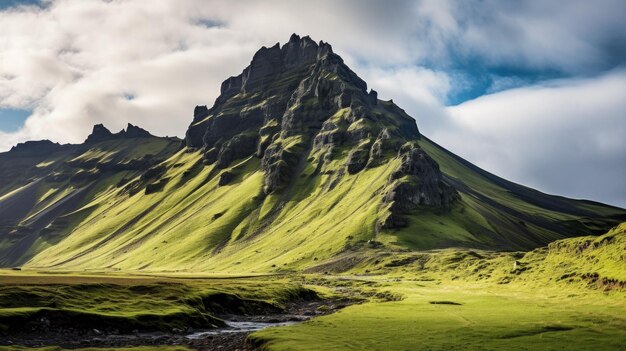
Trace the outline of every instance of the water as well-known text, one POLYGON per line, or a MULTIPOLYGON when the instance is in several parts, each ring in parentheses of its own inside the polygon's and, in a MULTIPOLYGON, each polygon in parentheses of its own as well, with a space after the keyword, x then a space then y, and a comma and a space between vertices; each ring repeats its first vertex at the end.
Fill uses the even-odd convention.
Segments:
POLYGON ((229 327, 205 331, 197 332, 191 334, 186 336, 189 339, 198 339, 208 335, 215 335, 227 333, 232 333, 251 332, 260 330, 271 327, 286 326, 295 324, 301 321, 291 321, 274 323, 262 322, 253 322, 247 321, 243 322, 227 321, 226 323, 229 327))

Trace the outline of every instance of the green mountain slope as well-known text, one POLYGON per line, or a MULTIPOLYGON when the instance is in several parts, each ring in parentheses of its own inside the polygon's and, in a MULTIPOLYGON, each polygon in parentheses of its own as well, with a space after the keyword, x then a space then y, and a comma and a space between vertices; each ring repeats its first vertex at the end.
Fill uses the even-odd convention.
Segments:
POLYGON ((112 136, 96 128, 86 144, 26 162, 29 174, 22 181, 4 187, 0 196, 0 217, 6 229, 0 233, 0 264, 61 269, 192 270, 264 272, 298 269, 314 266, 345 251, 384 246, 393 249, 430 249, 456 246, 501 250, 531 249, 570 235, 600 234, 626 218, 626 210, 600 204, 547 195, 498 178, 457 157, 420 134, 413 119, 391 101, 381 101, 327 44, 293 35, 286 45, 260 49, 240 76, 227 78, 213 107, 197 106, 182 149, 177 141, 145 136, 131 140, 112 136), (12 202, 24 203, 18 216, 11 212, 12 202), (47 220, 33 221, 41 210, 47 220), (81 184, 72 183, 73 178, 85 178, 81 184), (59 173, 59 182, 49 183, 59 173))
POLYGON ((0 154, 2 189, 0 200, 0 266, 20 265, 45 248, 53 246, 62 239, 93 210, 91 201, 113 188, 124 188, 134 178, 143 174, 146 169, 168 158, 179 149, 180 141, 176 139, 157 138, 130 124, 126 132, 112 134, 102 126, 96 126, 90 140, 81 145, 60 145, 45 141, 20 144, 8 153, 0 154), (103 137, 98 138, 98 131, 105 131, 103 137))

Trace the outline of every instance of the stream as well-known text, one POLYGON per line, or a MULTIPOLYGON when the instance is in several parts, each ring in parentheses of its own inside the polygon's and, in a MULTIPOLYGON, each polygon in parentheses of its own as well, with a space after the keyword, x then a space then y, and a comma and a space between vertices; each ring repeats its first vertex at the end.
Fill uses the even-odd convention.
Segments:
POLYGON ((196 332, 192 333, 185 337, 192 340, 202 338, 211 335, 216 335, 232 333, 246 333, 260 330, 271 327, 275 327, 293 325, 304 321, 306 317, 302 315, 302 320, 270 323, 268 322, 240 321, 226 321, 227 326, 229 327, 196 332))

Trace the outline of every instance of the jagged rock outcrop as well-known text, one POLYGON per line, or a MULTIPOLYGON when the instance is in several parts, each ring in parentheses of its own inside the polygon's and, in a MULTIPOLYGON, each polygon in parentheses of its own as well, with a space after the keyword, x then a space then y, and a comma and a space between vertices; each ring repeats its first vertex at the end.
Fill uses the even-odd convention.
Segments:
POLYGON ((355 148, 349 153, 346 168, 349 174, 355 174, 359 172, 366 167, 369 160, 369 154, 370 152, 369 147, 364 147, 360 146, 355 148))
POLYGON ((121 131, 117 133, 113 133, 102 124, 98 124, 93 127, 93 132, 86 138, 85 144, 92 144, 105 141, 121 139, 140 138, 148 138, 154 136, 147 131, 128 122, 126 129, 121 131))
POLYGON ((153 136, 149 132, 144 129, 137 126, 131 125, 133 124, 128 123, 126 130, 122 132, 122 133, 121 137, 126 138, 146 138, 151 137, 153 136))
POLYGON ((87 138, 85 142, 85 144, 91 144, 104 141, 109 140, 113 138, 114 134, 102 124, 96 124, 98 125, 94 125, 92 132, 87 138))
POLYGON ((224 143, 217 154, 216 165, 219 168, 226 168, 232 161, 249 156, 255 153, 257 149, 257 145, 259 137, 258 135, 251 133, 243 133, 235 136, 224 143))
POLYGON ((384 196, 383 202, 391 204, 389 208, 390 213, 381 223, 382 228, 396 228, 406 226, 406 220, 401 216, 421 206, 430 207, 447 207, 460 197, 455 188, 445 182, 438 164, 422 149, 413 145, 405 145, 400 150, 398 156, 401 160, 401 164, 391 175, 389 181, 391 187, 384 196))

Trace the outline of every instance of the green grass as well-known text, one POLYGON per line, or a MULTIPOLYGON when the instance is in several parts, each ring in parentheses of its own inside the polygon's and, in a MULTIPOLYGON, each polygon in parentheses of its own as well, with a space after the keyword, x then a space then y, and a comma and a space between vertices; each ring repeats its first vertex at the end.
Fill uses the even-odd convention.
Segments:
POLYGON ((402 301, 385 302, 381 303, 373 302, 349 307, 337 313, 293 326, 267 329, 253 334, 254 338, 268 350, 503 350, 619 350, 626 336, 626 309, 622 299, 611 299, 598 295, 591 298, 577 297, 548 289, 537 292, 499 287, 479 287, 463 284, 403 280, 399 282, 383 282, 384 289, 405 296, 402 301), (442 301, 460 304, 437 303, 442 301))
POLYGON ((253 334, 253 339, 268 350, 526 350, 622 350, 626 339, 626 267, 624 257, 626 250, 626 222, 601 236, 564 239, 527 253, 501 252, 461 249, 451 249, 406 253, 375 250, 350 254, 364 259, 341 276, 307 276, 310 282, 345 291, 360 290, 364 296, 401 296, 400 301, 382 302, 375 299, 363 304, 349 307, 337 313, 292 326, 267 329, 253 334))

